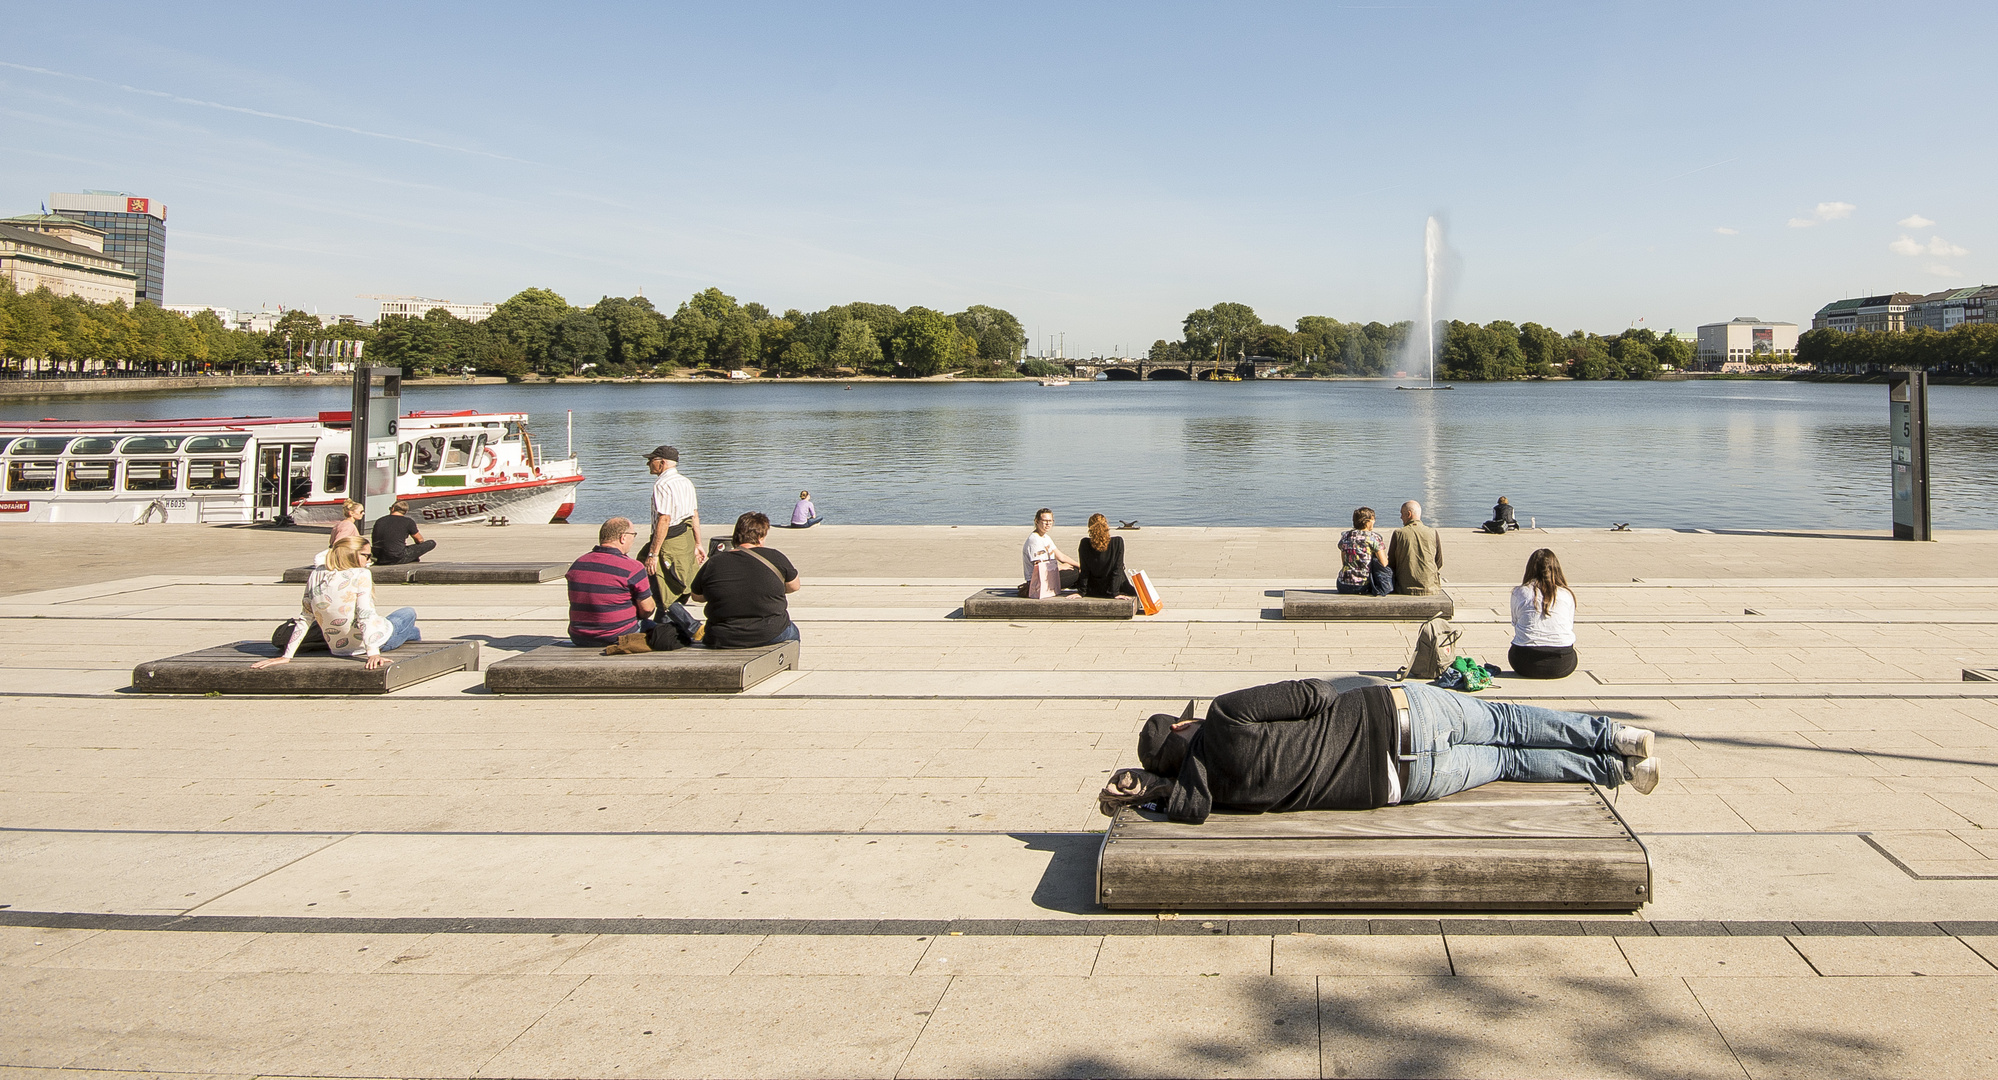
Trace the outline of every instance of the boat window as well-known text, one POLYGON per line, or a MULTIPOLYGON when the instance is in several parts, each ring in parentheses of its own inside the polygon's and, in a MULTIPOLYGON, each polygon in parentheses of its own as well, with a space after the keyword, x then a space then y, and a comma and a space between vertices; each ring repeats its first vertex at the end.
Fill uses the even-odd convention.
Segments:
POLYGON ((415 450, 414 471, 419 474, 427 474, 435 472, 442 463, 444 439, 440 437, 427 437, 416 441, 415 450))
POLYGON ((324 477, 324 490, 329 494, 345 494, 348 486, 348 455, 343 453, 335 453, 327 455, 324 477))
POLYGON ((170 491, 176 488, 177 464, 176 459, 139 459, 127 461, 125 487, 126 491, 170 491))
POLYGON ((175 452, 180 447, 181 437, 169 436, 138 436, 125 439, 120 450, 126 455, 169 453, 175 452))
POLYGON ((397 462, 397 474, 406 475, 410 472, 412 455, 412 444, 404 442, 399 444, 397 462))
POLYGON ((48 492, 54 490, 59 464, 52 460, 18 460, 9 463, 8 474, 8 490, 12 492, 48 492))
POLYGON ((459 437, 451 440, 445 455, 444 468, 465 468, 469 466, 473 457, 474 438, 469 437, 459 437))
POLYGON ((102 455, 114 453, 117 447, 117 438, 90 437, 77 440, 69 449, 69 453, 76 455, 102 455))
POLYGON ((247 444, 250 437, 246 435, 221 435, 217 436, 200 436, 188 439, 185 450, 189 453, 232 453, 241 451, 247 444))
POLYGON ((7 447, 15 440, 11 437, 0 437, 0 452, 4 452, 7 447))
MULTIPOLYGON (((70 492, 88 492, 111 491, 115 488, 116 460, 72 461, 68 463, 64 489, 70 492)), ((95 440, 109 443, 113 440, 95 440)))
POLYGON ((525 430, 525 426, 522 422, 509 421, 505 422, 505 441, 516 441, 525 430))
POLYGON ((61 454, 71 440, 67 437, 25 437, 15 442, 11 448, 11 453, 15 456, 55 456, 61 454))
POLYGON ((188 486, 190 490, 239 490, 241 486, 241 459, 206 459, 193 459, 188 462, 188 486))

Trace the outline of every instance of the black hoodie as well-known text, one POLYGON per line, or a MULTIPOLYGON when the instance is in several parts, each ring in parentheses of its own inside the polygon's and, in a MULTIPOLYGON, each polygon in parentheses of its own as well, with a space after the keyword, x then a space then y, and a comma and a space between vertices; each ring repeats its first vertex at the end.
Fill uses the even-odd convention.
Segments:
POLYGON ((1389 769, 1396 742, 1394 705, 1387 686, 1366 686, 1337 694, 1330 682, 1316 679, 1276 683, 1235 691, 1216 698, 1190 744, 1165 813, 1171 820, 1199 824, 1216 808, 1253 812, 1376 808, 1387 804, 1390 792, 1389 769))

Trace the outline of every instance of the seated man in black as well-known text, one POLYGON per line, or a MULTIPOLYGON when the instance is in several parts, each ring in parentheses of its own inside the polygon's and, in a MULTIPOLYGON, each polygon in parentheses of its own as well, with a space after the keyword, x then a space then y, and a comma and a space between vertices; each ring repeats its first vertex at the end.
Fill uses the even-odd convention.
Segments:
POLYGON ((1492 520, 1485 523, 1482 528, 1488 533, 1501 534, 1519 529, 1513 507, 1506 496, 1501 496, 1494 507, 1492 520))
POLYGON ((1611 788, 1627 783, 1648 795, 1660 780, 1654 733, 1599 717, 1465 695, 1424 684, 1364 685, 1338 693, 1329 681, 1314 679, 1270 684, 1224 694, 1213 701, 1204 721, 1161 714, 1151 717, 1139 735, 1140 769, 1120 769, 1099 795, 1099 807, 1108 817, 1124 806, 1152 804, 1174 821, 1200 825, 1216 807, 1242 811, 1361 810, 1433 800, 1497 780, 1536 782, 1589 782, 1611 788))
POLYGON ((389 514, 377 520, 373 527, 371 538, 375 564, 392 565, 415 563, 436 547, 436 541, 424 540, 416 522, 407 516, 408 504, 398 499, 391 507, 389 514))
POLYGON ((799 630, 788 616, 787 594, 798 591, 802 584, 797 569, 780 551, 762 546, 770 526, 766 515, 756 512, 742 513, 734 527, 732 550, 717 552, 705 561, 689 586, 693 601, 705 604, 706 629, 703 640, 709 648, 751 648, 786 641, 800 641, 799 630))

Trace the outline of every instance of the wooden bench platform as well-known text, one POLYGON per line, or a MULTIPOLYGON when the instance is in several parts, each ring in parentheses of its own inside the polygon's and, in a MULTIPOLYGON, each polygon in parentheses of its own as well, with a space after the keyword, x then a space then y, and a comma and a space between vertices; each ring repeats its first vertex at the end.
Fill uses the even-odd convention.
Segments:
POLYGON ((1424 621, 1433 617, 1454 618, 1454 602, 1447 592, 1429 596, 1393 595, 1378 597, 1356 594, 1341 594, 1331 590, 1285 589, 1283 593, 1283 617, 1287 620, 1381 620, 1424 621))
POLYGON ((493 693, 740 693, 783 671, 799 668, 800 643, 787 642, 751 649, 711 649, 695 646, 672 651, 604 656, 598 647, 580 647, 565 643, 548 645, 490 665, 484 684, 493 693))
POLYGON ((1175 824, 1156 813, 1122 809, 1105 834, 1098 860, 1097 901, 1107 908, 1174 911, 1383 909, 1492 911, 1633 910, 1652 899, 1647 852, 1593 785, 1495 783, 1431 802, 1366 811, 1321 811, 1256 815, 1215 812, 1202 826, 1175 824))
POLYGON ((992 588, 979 591, 966 599, 961 607, 965 619, 1133 619, 1137 610, 1135 599, 1130 597, 1097 598, 1072 595, 1033 599, 1021 597, 1014 588, 992 588))
POLYGON ((451 672, 479 669, 480 642, 474 640, 412 641, 387 654, 392 663, 371 672, 360 659, 333 656, 326 653, 299 654, 290 663, 255 671, 250 665, 261 659, 282 654, 266 641, 244 641, 139 664, 133 671, 133 689, 145 693, 354 695, 387 693, 451 672))
MULTIPOLYGON (((563 578, 570 564, 563 563, 520 562, 498 563, 420 563, 370 566, 375 584, 537 584, 563 578)), ((304 584, 314 567, 287 568, 282 579, 284 583, 304 584)))

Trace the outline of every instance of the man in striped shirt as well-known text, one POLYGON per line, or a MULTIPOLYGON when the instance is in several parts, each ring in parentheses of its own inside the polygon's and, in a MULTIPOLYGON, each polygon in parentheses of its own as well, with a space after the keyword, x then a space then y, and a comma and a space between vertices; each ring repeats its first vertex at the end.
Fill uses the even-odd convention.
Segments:
POLYGON ((649 617, 655 610, 650 581, 643 566, 629 555, 637 534, 634 524, 625 517, 612 517, 601 526, 598 545, 576 561, 566 573, 570 610, 569 635, 578 646, 612 646, 621 635, 650 629, 649 617))

